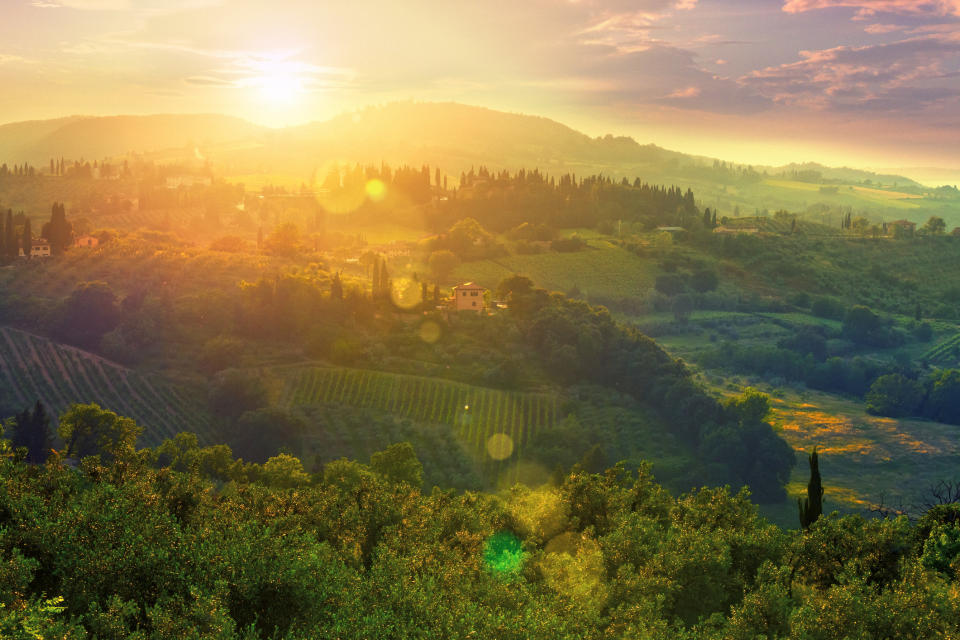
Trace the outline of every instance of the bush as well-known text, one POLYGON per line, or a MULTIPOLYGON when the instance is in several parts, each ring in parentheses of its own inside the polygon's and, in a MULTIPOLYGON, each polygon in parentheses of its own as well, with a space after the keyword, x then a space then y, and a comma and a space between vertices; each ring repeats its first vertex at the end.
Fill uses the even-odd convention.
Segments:
POLYGON ((893 417, 900 417, 914 415, 919 408, 923 400, 923 389, 920 384, 898 373, 882 375, 874 381, 865 397, 867 411, 872 414, 893 417))

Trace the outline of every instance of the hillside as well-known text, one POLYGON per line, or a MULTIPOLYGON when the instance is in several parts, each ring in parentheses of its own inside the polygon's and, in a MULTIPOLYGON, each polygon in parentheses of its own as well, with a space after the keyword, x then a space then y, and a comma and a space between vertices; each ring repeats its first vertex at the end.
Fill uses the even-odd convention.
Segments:
POLYGON ((177 388, 168 382, 123 367, 91 353, 18 330, 0 326, 0 415, 11 415, 34 403, 38 399, 44 403, 50 415, 58 416, 72 403, 95 403, 116 413, 134 418, 144 428, 140 444, 153 445, 182 431, 198 432, 202 441, 206 441, 205 433, 208 420, 202 401, 192 392, 177 388))
POLYGON ((0 162, 15 164, 26 162, 42 166, 52 157, 81 158, 93 159, 179 148, 189 146, 192 155, 194 146, 206 146, 242 140, 262 134, 266 129, 238 118, 216 114, 176 115, 162 115, 94 117, 76 116, 54 120, 23 122, 0 126, 0 162))

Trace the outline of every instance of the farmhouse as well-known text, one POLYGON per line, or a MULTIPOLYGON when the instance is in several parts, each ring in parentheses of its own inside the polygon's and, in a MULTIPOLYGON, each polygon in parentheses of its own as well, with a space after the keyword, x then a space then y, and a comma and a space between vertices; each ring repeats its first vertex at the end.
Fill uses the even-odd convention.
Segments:
POLYGON ((916 223, 903 219, 886 223, 886 227, 891 230, 895 234, 899 233, 907 235, 913 235, 916 227, 916 223))
POLYGON ((99 239, 94 236, 90 235, 82 235, 75 240, 75 246, 80 247, 97 247, 99 243, 99 239))
POLYGON ((30 253, 30 257, 51 257, 51 249, 50 244, 46 239, 40 238, 32 242, 30 253))
POLYGON ((467 282, 453 287, 452 307, 457 311, 470 310, 478 313, 484 311, 484 295, 487 290, 486 288, 471 282, 467 282))

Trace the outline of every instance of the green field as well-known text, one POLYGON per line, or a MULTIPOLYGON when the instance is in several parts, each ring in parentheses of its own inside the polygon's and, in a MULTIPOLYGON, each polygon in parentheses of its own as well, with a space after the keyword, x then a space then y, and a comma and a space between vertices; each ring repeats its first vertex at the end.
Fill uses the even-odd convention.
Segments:
POLYGON ((456 269, 454 276, 461 281, 473 281, 493 289, 505 278, 517 273, 531 278, 535 284, 548 290, 568 292, 575 287, 581 291, 581 297, 619 298, 639 295, 653 286, 658 269, 654 260, 642 258, 602 238, 588 238, 589 247, 581 251, 570 253, 562 253, 551 251, 529 255, 511 255, 495 259, 464 263, 456 269))
POLYGON ((557 397, 551 394, 507 391, 469 385, 441 379, 364 370, 307 365, 277 369, 284 383, 278 404, 289 407, 316 404, 342 404, 379 410, 421 423, 448 425, 472 450, 481 452, 509 441, 511 451, 505 458, 520 454, 531 436, 540 429, 553 426, 558 418, 557 397), (490 439, 500 433, 496 441, 490 439))
POLYGON ((143 429, 140 439, 140 446, 158 444, 164 439, 183 431, 196 432, 204 443, 209 421, 201 399, 162 380, 138 373, 90 353, 17 330, 0 327, 0 402, 8 412, 18 411, 41 400, 52 415, 59 415, 72 403, 95 403, 119 414, 133 418, 143 429))

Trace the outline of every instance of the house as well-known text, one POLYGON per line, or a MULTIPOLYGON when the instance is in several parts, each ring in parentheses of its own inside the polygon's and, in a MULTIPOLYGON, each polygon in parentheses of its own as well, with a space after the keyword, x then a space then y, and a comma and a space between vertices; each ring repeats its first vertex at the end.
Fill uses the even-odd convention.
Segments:
POLYGON ((903 219, 885 223, 885 227, 894 237, 908 237, 913 236, 916 228, 916 223, 903 219))
POLYGON ((75 241, 75 246, 80 247, 97 247, 99 243, 99 239, 91 235, 83 235, 78 237, 75 241))
POLYGON ((30 253, 30 257, 51 257, 51 249, 50 244, 46 239, 40 238, 32 242, 30 253))
POLYGON ((453 287, 453 293, 452 305, 455 311, 469 310, 477 312, 481 312, 485 309, 484 302, 484 294, 488 290, 484 287, 471 282, 467 282, 453 287))

